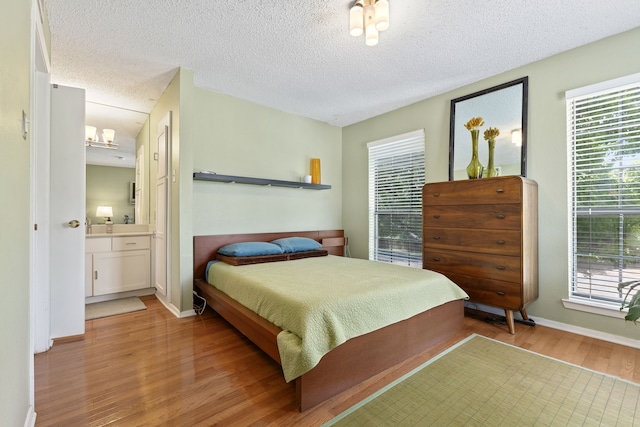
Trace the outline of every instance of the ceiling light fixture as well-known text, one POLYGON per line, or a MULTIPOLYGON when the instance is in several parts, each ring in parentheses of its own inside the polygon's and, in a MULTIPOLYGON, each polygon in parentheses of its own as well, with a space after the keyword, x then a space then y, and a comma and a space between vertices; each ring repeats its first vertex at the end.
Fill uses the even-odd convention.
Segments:
POLYGON ((103 137, 103 141, 100 141, 97 132, 97 128, 93 126, 85 126, 85 145, 88 147, 92 147, 112 149, 117 149, 118 144, 114 144, 115 135, 115 131, 112 129, 103 129, 102 135, 103 137))
POLYGON ((359 36, 365 33, 365 43, 369 46, 374 46, 378 44, 378 32, 387 30, 389 26, 389 2, 386 0, 357 0, 350 10, 350 34, 353 36, 359 36))

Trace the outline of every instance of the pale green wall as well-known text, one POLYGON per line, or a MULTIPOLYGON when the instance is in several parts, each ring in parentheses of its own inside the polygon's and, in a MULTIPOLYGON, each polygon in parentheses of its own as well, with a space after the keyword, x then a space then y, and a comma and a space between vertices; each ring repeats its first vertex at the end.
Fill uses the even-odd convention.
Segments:
POLYGON ((193 171, 207 170, 226 175, 236 175, 290 181, 298 181, 309 172, 310 158, 321 158, 322 183, 331 185, 332 189, 319 191, 197 181, 193 182, 194 235, 303 230, 331 229, 342 228, 342 157, 340 128, 202 89, 196 89, 194 108, 193 138, 195 142, 193 152, 193 171))
POLYGON ((3 346, 0 352, 0 424, 10 426, 21 426, 25 423, 31 400, 31 373, 33 358, 31 346, 30 288, 30 136, 25 140, 22 136, 22 110, 31 116, 30 102, 31 0, 17 0, 3 6, 0 15, 0 135, 2 150, 0 157, 0 196, 4 202, 0 223, 0 283, 3 300, 0 316, 0 341, 3 346))
MULTIPOLYGON (((181 311, 192 309, 193 261, 193 235, 342 228, 342 172, 341 129, 333 126, 195 87, 193 83, 193 72, 181 68, 152 112, 150 118, 150 131, 153 148, 158 124, 167 111, 172 111, 172 159, 176 180, 172 185, 172 266, 170 303, 181 311), (332 184, 332 190, 315 191, 285 188, 237 185, 192 181, 193 170, 214 170, 221 174, 239 175, 296 181, 309 172, 309 162, 312 157, 321 157, 323 183, 332 184)), ((151 160, 150 171, 150 191, 155 185, 156 164, 151 160)), ((155 223, 155 196, 152 190, 150 194, 151 211, 150 222, 155 223)))
POLYGON ((183 311, 188 308, 182 309, 183 292, 180 277, 181 266, 180 262, 181 254, 181 240, 180 213, 182 203, 179 190, 180 180, 179 174, 180 126, 180 115, 181 69, 176 74, 150 114, 149 123, 149 129, 151 145, 151 155, 149 164, 150 190, 150 223, 155 224, 156 215, 155 208, 156 199, 155 195, 157 168, 157 161, 153 160, 153 153, 157 152, 157 145, 158 125, 168 112, 171 112, 171 152, 167 154, 172 158, 172 169, 176 171, 176 180, 170 180, 171 206, 170 213, 172 246, 171 247, 171 257, 170 276, 168 286, 170 290, 170 298, 166 302, 172 305, 179 310, 183 311))
POLYGON ((93 165, 86 165, 86 216, 91 219, 92 224, 104 224, 104 217, 96 217, 96 208, 100 205, 112 206, 113 212, 112 222, 115 224, 124 224, 124 215, 129 215, 130 218, 134 218, 134 205, 129 203, 129 183, 135 180, 135 169, 129 168, 105 166, 93 165))
MULTIPOLYGON (((182 68, 163 97, 172 100, 156 107, 152 116, 151 134, 154 135, 154 121, 161 112, 173 108, 173 159, 176 170, 177 183, 173 186, 172 222, 174 226, 173 271, 173 278, 171 303, 183 311, 192 309, 193 259, 193 235, 342 228, 341 208, 342 192, 341 129, 333 126, 195 87, 193 83, 193 72, 182 68), (192 175, 195 170, 214 170, 220 174, 239 175, 296 181, 309 172, 309 162, 312 157, 321 157, 323 183, 332 184, 332 190, 317 191, 283 188, 225 184, 193 181, 192 175)), ((151 182, 155 182, 152 171, 151 182)))
POLYGON ((426 182, 444 181, 448 179, 449 107, 451 99, 525 76, 529 76, 528 156, 527 176, 537 181, 539 186, 539 282, 540 298, 528 307, 529 315, 577 326, 633 338, 640 338, 640 327, 618 319, 564 309, 560 299, 568 297, 568 228, 566 114, 564 94, 567 90, 626 75, 640 72, 640 57, 637 53, 640 42, 640 28, 572 50, 417 103, 343 129, 343 201, 344 225, 354 257, 367 258, 367 142, 422 128, 426 131, 426 182))

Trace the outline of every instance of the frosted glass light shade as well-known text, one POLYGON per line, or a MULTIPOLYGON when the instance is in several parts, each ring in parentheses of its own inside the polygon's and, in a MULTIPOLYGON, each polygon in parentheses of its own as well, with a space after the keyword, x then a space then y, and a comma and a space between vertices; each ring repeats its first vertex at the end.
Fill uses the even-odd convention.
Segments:
POLYGON ((363 34, 363 8, 359 5, 354 5, 350 10, 350 34, 353 36, 359 36, 363 34))
POLYGON ((109 142, 110 143, 114 141, 115 133, 116 132, 112 129, 103 129, 103 137, 105 142, 109 142))
POLYGON ((522 144, 522 138, 521 129, 513 129, 511 135, 512 137, 511 142, 516 145, 519 146, 523 145, 522 144))
POLYGON ((375 4, 375 11, 376 27, 378 31, 386 31, 389 27, 389 4, 387 0, 378 0, 375 4))
POLYGON ((85 126, 85 139, 88 141, 96 141, 96 127, 92 126, 85 126))
POLYGON ((374 46, 378 44, 378 31, 374 23, 371 23, 366 26, 365 31, 365 42, 367 46, 374 46))
POLYGON ((366 46, 373 46, 377 45, 378 41, 378 31, 376 28, 375 11, 375 7, 373 4, 365 7, 364 10, 365 39, 366 46))

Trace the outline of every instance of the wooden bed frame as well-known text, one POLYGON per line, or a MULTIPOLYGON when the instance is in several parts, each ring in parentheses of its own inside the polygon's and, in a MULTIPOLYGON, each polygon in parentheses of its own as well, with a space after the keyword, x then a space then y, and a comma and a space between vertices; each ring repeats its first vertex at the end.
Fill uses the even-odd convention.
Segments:
MULTIPOLYGON (((462 300, 456 300, 426 311, 408 319, 347 341, 324 356, 316 367, 295 380, 297 409, 301 412, 311 408, 347 389, 395 365, 434 346, 462 329, 464 310, 462 300)), ((194 271, 195 287, 199 294, 205 298, 210 306, 232 325, 277 362, 281 364, 276 338, 281 329, 248 309, 207 283, 204 277, 207 262, 212 260, 220 247, 229 243, 248 241, 267 241, 290 236, 308 237, 322 243, 329 253, 342 256, 345 242, 343 230, 326 230, 326 231, 194 236, 194 271)))

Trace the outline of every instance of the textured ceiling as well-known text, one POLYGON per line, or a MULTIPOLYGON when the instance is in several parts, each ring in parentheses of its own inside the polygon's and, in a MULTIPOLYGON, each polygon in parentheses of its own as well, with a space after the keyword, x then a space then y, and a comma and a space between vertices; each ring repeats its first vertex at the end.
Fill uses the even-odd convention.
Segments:
POLYGON ((353 1, 304 2, 264 0, 46 0, 52 36, 52 82, 86 89, 87 100, 144 112, 150 111, 180 65, 193 71, 197 86, 338 126, 345 126, 587 43, 640 26, 640 0, 491 0, 390 0, 390 28, 381 34, 378 46, 366 47, 363 36, 351 37, 348 30, 348 12, 353 1))

